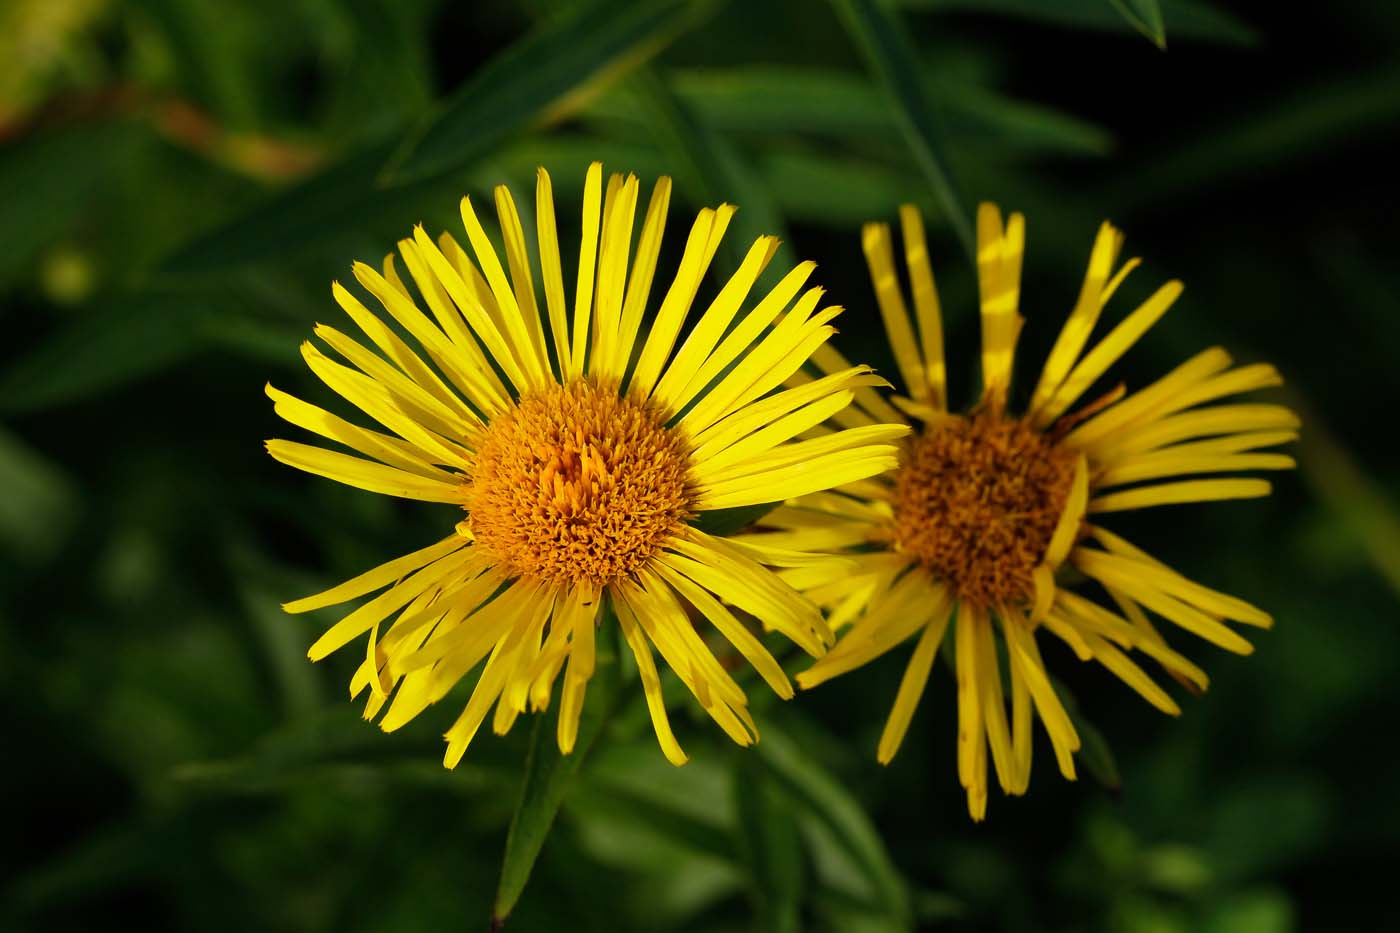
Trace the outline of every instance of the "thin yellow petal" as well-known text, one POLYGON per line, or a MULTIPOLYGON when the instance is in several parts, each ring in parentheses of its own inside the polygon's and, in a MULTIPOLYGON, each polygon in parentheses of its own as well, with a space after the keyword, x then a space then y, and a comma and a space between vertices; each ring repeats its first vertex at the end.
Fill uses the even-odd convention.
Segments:
POLYGON ((936 410, 947 410, 946 369, 944 355, 941 312, 921 216, 913 205, 902 205, 899 210, 906 261, 910 276, 912 297, 918 325, 925 381, 929 388, 929 404, 936 410))
POLYGON ((946 631, 951 612, 951 605, 947 605, 926 624, 903 675, 894 705, 880 737, 876 759, 882 764, 889 764, 901 745, 925 687, 939 647, 946 631))
POLYGON ((1212 479, 1182 481, 1146 486, 1100 496, 1089 503, 1089 511, 1095 513, 1136 509, 1161 505, 1263 497, 1271 492, 1271 483, 1258 479, 1212 479))
POLYGON ((929 389, 895 266, 891 231, 889 225, 880 223, 865 224, 862 230, 862 245, 888 340, 905 386, 912 397, 922 403, 930 399, 929 389))
POLYGON ((266 441, 267 451, 276 459, 290 466, 358 488, 382 494, 424 501, 460 504, 462 500, 461 486, 427 478, 378 463, 321 448, 280 439, 266 441))
POLYGON ((664 703, 659 676, 647 641, 630 609, 625 603, 619 602, 616 607, 616 613, 625 638, 636 659, 648 708, 656 735, 664 755, 671 764, 678 766, 683 765, 689 760, 672 732, 664 703))
POLYGON ((1079 362, 1037 414, 1036 423, 1042 425, 1051 422, 1076 402, 1089 387, 1168 311, 1183 290, 1182 282, 1174 280, 1165 284, 1118 325, 1079 362))
POLYGON ((1029 407, 1037 426, 1044 426, 1052 420, 1039 417, 1040 410, 1062 383, 1078 359, 1094 328, 1105 304, 1104 287, 1110 276, 1123 242, 1123 234, 1106 220, 1100 227, 1095 238, 1085 276, 1077 302, 1061 330, 1044 366, 1029 407))
POLYGON ((670 177, 662 176, 656 181, 646 215, 632 271, 628 282, 617 341, 617 355, 624 370, 632 355, 652 285, 663 237, 669 205, 672 183, 670 177))

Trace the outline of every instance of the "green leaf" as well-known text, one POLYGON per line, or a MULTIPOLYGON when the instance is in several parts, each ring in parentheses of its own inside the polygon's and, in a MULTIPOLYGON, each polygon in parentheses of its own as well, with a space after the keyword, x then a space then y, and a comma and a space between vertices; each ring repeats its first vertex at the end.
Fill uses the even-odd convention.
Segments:
POLYGON ((1051 681, 1055 690, 1081 739, 1081 747, 1077 755, 1079 761, 1096 781, 1109 791, 1116 792, 1121 788, 1122 781, 1115 757, 1107 740, 1100 730, 1083 715, 1076 698, 1063 682, 1052 676, 1051 681))
POLYGON ((789 803, 777 791, 770 776, 751 755, 744 754, 740 764, 733 771, 733 789, 737 806, 740 847, 749 869, 752 896, 757 907, 755 928, 766 933, 796 933, 801 927, 800 911, 805 881, 803 851, 797 823, 789 803))
POLYGON ((1112 184, 1096 198, 1101 203, 1112 204, 1125 213, 1142 205, 1166 204, 1183 194, 1219 189, 1232 190, 1240 177, 1251 177, 1265 164, 1274 172, 1307 155, 1332 152, 1340 140, 1358 141, 1365 136, 1382 134, 1392 128, 1400 114, 1400 69, 1393 66, 1364 75, 1309 86, 1270 105, 1226 115, 1217 130, 1203 134, 1204 141, 1191 140, 1112 184))
POLYGON ((174 275, 198 275, 266 261, 293 258, 314 247, 338 242, 369 229, 394 224, 406 231, 409 224, 422 219, 421 210, 443 190, 458 184, 458 178, 380 190, 375 187, 378 172, 395 147, 392 137, 380 136, 325 170, 276 193, 250 211, 202 235, 174 253, 162 265, 162 272, 174 275))
POLYGON ((91 314, 52 335, 0 373, 0 410, 11 413, 31 411, 78 400, 152 371, 192 353, 201 343, 199 320, 207 308, 189 298, 171 295, 142 295, 122 299, 91 309, 91 314))
POLYGON ((54 555, 75 523, 79 504, 79 491, 71 479, 56 465, 31 448, 24 440, 0 425, 0 488, 5 492, 0 498, 0 546, 8 558, 17 558, 25 562, 37 562, 54 555))
MULTIPOLYGON (((846 143, 892 136, 899 131, 894 114, 883 104, 880 91, 862 76, 831 68, 759 65, 730 68, 707 68, 673 72, 672 85, 677 95, 715 131, 773 135, 799 133, 834 139, 846 143)), ((1042 105, 1011 98, 970 83, 927 72, 923 83, 942 114, 949 138, 983 143, 988 149, 1099 155, 1111 145, 1108 133, 1100 127, 1042 105)), ((593 110, 620 117, 615 94, 601 98, 593 110)), ((764 154, 774 152, 774 146, 764 146, 764 154)))
POLYGON ((796 806, 819 822, 863 874, 878 903, 904 929, 912 926, 909 893, 872 821, 841 783, 816 760, 806 755, 794 740, 770 721, 764 725, 762 740, 756 744, 755 750, 776 783, 796 806))
MULTIPOLYGON (((619 666, 616 659, 600 653, 581 716, 575 749, 571 755, 561 755, 557 742, 557 703, 551 715, 536 717, 520 798, 509 828, 493 912, 493 924, 502 925, 519 900, 569 787, 579 767, 615 709, 618 699, 619 666)), ((608 615, 603 622, 604 627, 617 624, 608 615)))
POLYGON ((935 119, 918 64, 918 53, 911 39, 895 16, 872 0, 832 0, 848 31, 861 50, 872 73, 877 77, 894 107, 901 128, 917 163, 927 178, 949 223, 970 257, 974 254, 973 228, 962 197, 943 152, 942 131, 935 119))
POLYGON ((385 176, 395 182, 432 177, 466 164, 542 116, 554 118, 575 108, 599 82, 615 79, 651 57, 679 34, 708 15, 715 4, 682 0, 653 0, 621 4, 606 0, 596 0, 575 7, 568 15, 549 22, 492 60, 442 107, 394 158, 385 176))
MULTIPOLYGON (((1042 0, 897 0, 903 6, 935 11, 959 12, 963 11, 1011 16, 1070 28, 1125 32, 1138 29, 1137 25, 1102 0, 1057 0, 1053 3, 1042 0)), ((1201 0, 1160 0, 1161 17, 1170 28, 1174 38, 1203 40, 1237 45, 1253 45, 1259 40, 1253 29, 1235 16, 1201 0)))
POLYGON ((1161 10, 1156 0, 1110 0, 1115 9, 1136 29, 1148 38, 1160 49, 1165 49, 1166 45, 1165 29, 1161 10))
POLYGON ((692 524, 697 529, 708 534, 721 537, 741 531, 756 522, 777 507, 778 503, 761 503, 753 505, 701 512, 692 524))
MULTIPOLYGON (((741 206, 721 247, 722 264, 729 273, 737 268, 749 246, 761 235, 774 235, 787 242, 786 226, 769 192, 729 143, 674 93, 668 81, 652 69, 643 69, 628 85, 637 112, 669 161, 676 166, 675 176, 678 184, 698 203, 711 204, 727 201, 741 206)), ((791 248, 783 245, 759 282, 758 289, 776 282, 776 277, 792 266, 791 248)))
POLYGON ((6 192, 4 210, 0 212, 0 242, 6 245, 0 253, 0 284, 7 284, 21 275, 31 273, 30 262, 39 251, 69 230, 78 216, 91 207, 91 199, 106 186, 120 165, 130 158, 145 134, 133 124, 124 122, 91 122, 10 139, 0 149, 0 191, 6 192))
POLYGON ((460 195, 472 173, 471 166, 528 127, 558 117, 577 106, 588 84, 626 72, 711 10, 713 2, 685 4, 679 0, 650 0, 646 4, 622 5, 593 1, 565 22, 551 25, 523 39, 486 64, 406 147, 394 132, 372 134, 357 149, 327 169, 276 194, 251 211, 211 231, 171 256, 162 267, 171 274, 201 274, 237 266, 297 256, 315 247, 363 237, 368 229, 407 229, 427 212, 456 208, 443 201, 445 191, 460 195))

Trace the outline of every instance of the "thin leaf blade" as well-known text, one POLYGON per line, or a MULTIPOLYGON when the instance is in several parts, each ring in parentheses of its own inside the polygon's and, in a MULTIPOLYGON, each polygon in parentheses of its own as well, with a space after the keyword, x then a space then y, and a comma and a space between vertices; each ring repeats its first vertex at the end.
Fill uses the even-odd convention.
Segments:
POLYGON ((1161 9, 1156 0, 1110 0, 1114 8, 1136 29, 1148 38, 1160 49, 1166 49, 1165 29, 1161 9))
POLYGON ((926 176, 953 230, 970 257, 974 251, 973 231, 969 214, 943 151, 942 135, 926 92, 914 44, 894 15, 871 0, 832 0, 853 39, 861 50, 871 71, 880 82, 894 107, 901 127, 917 163, 926 176))
POLYGON ((619 672, 616 658, 600 654, 582 713, 574 752, 567 756, 560 753, 556 739, 557 707, 550 715, 536 717, 519 800, 508 831, 493 912, 493 924, 499 927, 518 903, 568 790, 581 764, 614 711, 617 702, 619 672))
POLYGON ((544 25, 489 63, 441 109, 395 157, 385 175, 392 184, 439 175, 466 164, 543 115, 556 116, 573 108, 588 89, 629 71, 654 55, 675 37, 707 14, 714 4, 667 0, 622 4, 601 0, 579 6, 569 15, 544 25))
POLYGON ((733 788, 737 805, 740 848, 749 869, 751 893, 756 905, 755 928, 770 933, 797 933, 801 928, 800 910, 805 886, 805 869, 798 826, 790 805, 778 792, 771 778, 752 756, 746 756, 734 772, 733 788))
POLYGON ((754 748, 775 782, 796 805, 821 822, 860 868, 878 900, 902 929, 912 928, 910 897, 906 885, 898 873, 877 829, 856 800, 818 761, 805 754, 796 742, 771 722, 764 725, 763 739, 754 748))

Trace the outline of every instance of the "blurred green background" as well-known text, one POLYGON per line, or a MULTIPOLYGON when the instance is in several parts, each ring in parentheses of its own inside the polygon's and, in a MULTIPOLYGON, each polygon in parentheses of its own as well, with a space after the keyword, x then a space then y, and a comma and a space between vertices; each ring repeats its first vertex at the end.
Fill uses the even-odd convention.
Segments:
POLYGON ((353 651, 313 667, 303 656, 325 618, 285 617, 277 605, 441 536, 441 508, 386 500, 286 470, 262 453, 262 439, 284 433, 261 390, 265 380, 321 401, 296 352, 315 320, 338 321, 328 287, 357 258, 375 263, 416 222, 456 230, 457 198, 508 180, 528 202, 535 164, 547 165, 568 214, 588 160, 678 180, 671 249, 691 210, 726 199, 743 205, 730 242, 781 231, 788 259, 811 258, 844 315, 840 347, 889 368, 860 255, 858 225, 913 200, 928 216, 949 326, 954 389, 975 379, 974 280, 951 207, 989 198, 1028 214, 1026 376, 1072 304, 1097 222, 1111 216, 1144 260, 1135 295, 1180 275, 1187 296, 1114 373, 1140 386, 1199 348, 1222 342, 1241 360, 1276 362, 1306 420, 1298 474, 1279 477, 1273 499, 1123 516, 1111 525, 1202 581, 1261 604, 1279 620, 1248 659, 1175 638, 1213 674, 1213 689, 1171 721, 1066 652, 1047 649, 1090 737, 1077 785, 1058 779, 1041 743, 1030 795, 992 801, 986 825, 969 823, 955 773, 954 682, 940 667, 898 759, 882 769, 873 751, 908 650, 786 704, 751 690, 764 740, 745 753, 679 702, 673 715, 693 763, 677 771, 662 760, 635 689, 577 778, 509 929, 1227 931, 1397 929, 1400 910, 1387 882, 1400 839, 1396 598, 1400 588, 1400 448, 1392 437, 1400 324, 1395 144, 1400 120, 1400 6, 1128 0, 907 0, 890 8, 859 2, 452 3, 435 0, 3 0, 0 18, 0 694, 11 730, 0 789, 10 811, 0 855, 0 929, 486 930, 532 723, 478 741, 455 773, 439 767, 446 707, 390 737, 363 723, 344 697, 353 651))

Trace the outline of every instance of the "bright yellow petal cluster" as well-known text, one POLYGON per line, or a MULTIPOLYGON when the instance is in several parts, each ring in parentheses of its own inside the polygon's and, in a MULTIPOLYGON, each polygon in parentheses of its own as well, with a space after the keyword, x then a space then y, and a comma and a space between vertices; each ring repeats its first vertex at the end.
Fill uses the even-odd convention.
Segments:
MULTIPOLYGON (((968 416, 949 413, 941 315, 921 222, 913 207, 901 209, 903 244, 914 315, 908 313, 888 226, 872 224, 864 230, 864 247, 883 320, 907 394, 891 399, 919 430, 907 441, 899 471, 810 495, 781 507, 763 521, 774 530, 745 538, 792 549, 846 551, 857 569, 834 579, 795 571, 791 580, 828 611, 832 628, 851 627, 834 649, 797 678, 807 688, 862 665, 919 635, 877 751, 884 763, 899 749, 945 634, 954 631, 958 702, 958 768, 973 819, 983 819, 987 802, 988 758, 1004 793, 1023 794, 1030 776, 1033 712, 1047 731, 1060 769, 1071 780, 1080 738, 1045 670, 1036 640, 1045 631, 1066 643, 1081 660, 1096 660, 1162 711, 1176 715, 1178 706, 1129 655, 1138 651, 1194 691, 1207 687, 1206 674, 1166 644, 1149 613, 1233 652, 1248 653, 1252 646, 1227 623, 1268 627, 1270 616, 1239 600, 1193 582, 1089 519, 1090 515, 1176 503, 1263 496, 1271 489, 1266 481, 1220 474, 1291 468, 1292 458, 1260 450, 1295 439, 1299 422, 1291 411, 1277 404, 1211 404, 1227 397, 1281 383, 1272 365, 1236 366, 1221 348, 1205 350, 1145 389, 1126 396, 1121 386, 1071 412, 1098 380, 1169 308, 1182 290, 1178 281, 1163 286, 1090 347, 1091 335, 1107 302, 1139 260, 1117 264, 1123 235, 1107 222, 1098 232, 1080 294, 1042 370, 1024 414, 1007 413, 1020 318, 1018 308, 1025 221, 985 203, 977 215, 983 393, 968 416), (1058 585, 1056 573, 1069 564, 1099 585, 1113 609, 1058 585), (968 570, 954 561, 925 559, 960 541, 985 579, 953 579, 968 570), (1074 465, 1056 478, 1035 480, 1026 456, 1046 460, 1046 450, 1074 465), (1047 517, 996 507, 1038 495, 1047 517), (918 554, 900 543, 944 535, 918 554), (1023 553, 1033 527, 1040 536, 1029 561, 1023 553), (928 461, 943 472, 914 475, 928 461), (959 483, 978 494, 953 498, 959 483), (940 457, 917 456, 934 444, 940 457)), ((857 393, 855 405, 831 418, 848 429, 894 419, 898 412, 875 392, 857 393)))
POLYGON ((445 539, 285 608, 299 613, 378 593, 331 627, 309 650, 315 661, 367 634, 364 660, 350 683, 352 697, 368 690, 367 716, 394 730, 443 697, 473 669, 483 668, 464 710, 447 732, 446 765, 456 765, 494 705, 492 729, 502 735, 522 711, 545 709, 562 672, 558 743, 565 753, 574 747, 585 690, 596 664, 595 630, 608 603, 636 660, 660 746, 676 765, 687 760, 668 723, 653 648, 727 734, 742 745, 758 738, 745 695, 691 622, 693 609, 784 698, 793 691, 779 664, 731 606, 819 657, 833 638, 819 610, 779 578, 773 567, 829 573, 840 560, 725 540, 691 524, 703 512, 772 502, 875 476, 894 467, 905 424, 880 424, 795 440, 881 382, 868 367, 843 365, 821 380, 790 380, 832 334, 837 307, 821 307, 822 289, 805 286, 814 264, 800 263, 757 301, 749 297, 778 244, 764 236, 680 338, 734 207, 701 211, 690 230, 679 266, 645 327, 669 204, 671 180, 659 179, 634 236, 640 185, 635 177, 610 176, 596 163, 587 172, 573 303, 568 305, 550 178, 538 172, 534 265, 516 204, 505 186, 494 191, 505 264, 468 198, 460 206, 471 254, 448 234, 433 241, 421 227, 397 245, 416 297, 387 257, 381 272, 357 263, 354 278, 384 309, 373 313, 338 283, 333 296, 374 348, 327 325, 315 329, 334 357, 308 342, 302 352, 315 375, 384 430, 366 429, 269 386, 279 416, 347 449, 348 453, 281 439, 267 443, 272 456, 294 467, 377 493, 456 505, 468 514, 445 539), (473 524, 473 503, 490 515, 473 524))

